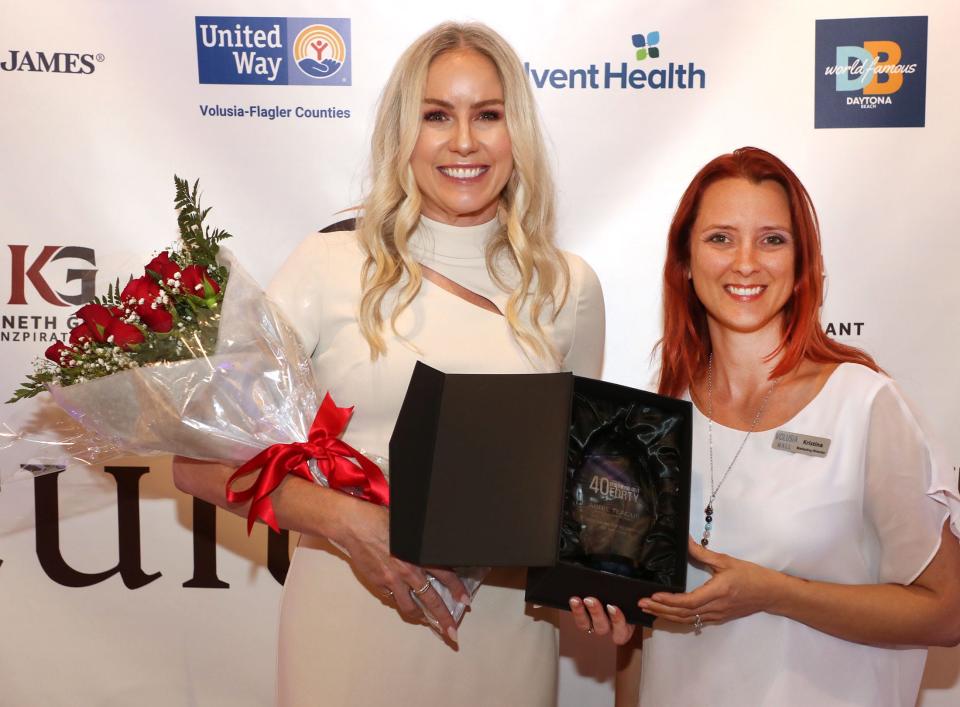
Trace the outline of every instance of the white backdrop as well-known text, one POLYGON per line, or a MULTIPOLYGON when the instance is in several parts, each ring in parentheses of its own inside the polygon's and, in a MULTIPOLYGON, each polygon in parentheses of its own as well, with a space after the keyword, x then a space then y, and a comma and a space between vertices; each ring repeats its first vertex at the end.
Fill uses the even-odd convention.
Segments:
MULTIPOLYGON (((365 1, 180 0, 152 5, 106 0, 29 2, 6 0, 0 6, 0 274, 0 391, 12 391, 53 331, 64 332, 75 305, 44 301, 41 283, 69 298, 81 291, 82 270, 96 269, 97 290, 137 269, 174 237, 172 174, 201 179, 214 222, 237 234, 230 246, 264 284, 302 236, 333 221, 363 193, 368 139, 376 97, 400 51, 425 29, 445 19, 480 19, 502 32, 535 73, 610 66, 646 70, 693 63, 703 74, 703 88, 553 88, 549 81, 536 91, 551 144, 560 192, 560 241, 593 264, 605 288, 608 316, 606 379, 646 388, 654 370, 649 354, 659 331, 659 280, 667 225, 683 187, 708 158, 742 145, 759 145, 781 156, 805 182, 820 213, 829 281, 823 321, 848 334, 838 338, 869 349, 917 403, 954 463, 960 463, 960 443, 953 432, 960 415, 960 378, 954 360, 960 329, 952 310, 960 297, 954 217, 960 96, 953 70, 960 12, 953 2, 706 2, 485 2, 448 1, 439 10, 365 1), (925 127, 814 129, 816 19, 927 16, 925 127), (199 83, 194 17, 350 18, 350 85, 223 85, 199 83), (349 110, 342 118, 219 117, 202 114, 201 105, 349 110), (630 36, 658 31, 660 57, 637 60, 630 36), (64 54, 56 71, 25 71, 23 53, 64 54), (95 267, 79 252, 68 247, 93 249, 95 267)), ((216 550, 194 531, 193 504, 171 487, 168 459, 124 461, 144 468, 136 498, 128 482, 121 508, 139 510, 138 527, 127 514, 118 532, 117 483, 100 469, 71 468, 57 479, 60 523, 36 523, 34 482, 10 479, 23 463, 56 461, 33 445, 14 444, 0 451, 0 705, 264 705, 272 701, 275 631, 281 561, 267 559, 267 536, 260 527, 248 540, 241 519, 219 513, 216 550), (82 587, 63 587, 64 570, 50 569, 57 556, 80 573, 105 572, 121 553, 125 572, 82 587), (213 551, 222 588, 182 586, 199 573, 198 585, 217 584, 209 574, 213 551), (138 568, 155 578, 135 590, 123 584, 138 568), (129 546, 139 526, 139 555, 129 546)), ((561 705, 611 704, 612 654, 564 634, 561 705)), ((932 650, 920 703, 928 707, 960 701, 960 649, 932 650)), ((41 402, 0 408, 0 428, 22 429, 51 418, 41 402)), ((43 487, 45 514, 51 509, 49 480, 43 487)))

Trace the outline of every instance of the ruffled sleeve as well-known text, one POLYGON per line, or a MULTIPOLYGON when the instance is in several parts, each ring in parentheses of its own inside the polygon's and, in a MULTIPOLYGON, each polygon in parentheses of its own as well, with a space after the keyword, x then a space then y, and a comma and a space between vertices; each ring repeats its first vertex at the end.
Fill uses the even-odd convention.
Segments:
POLYGON ((909 584, 921 574, 939 549, 943 523, 948 517, 955 536, 960 537, 960 498, 957 475, 935 449, 892 381, 888 381, 877 392, 872 402, 867 443, 864 509, 867 521, 875 531, 879 542, 879 581, 909 584))
POLYGON ((326 279, 327 247, 325 235, 317 233, 309 236, 301 242, 273 277, 267 289, 267 295, 276 304, 287 321, 294 328, 301 343, 308 355, 312 355, 319 342, 323 302, 323 284, 326 279))

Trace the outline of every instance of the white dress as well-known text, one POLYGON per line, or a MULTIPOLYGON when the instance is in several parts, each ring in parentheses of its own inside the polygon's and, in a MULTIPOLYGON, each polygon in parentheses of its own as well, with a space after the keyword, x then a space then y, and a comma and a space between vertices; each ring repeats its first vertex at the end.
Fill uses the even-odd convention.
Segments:
MULTIPOLYGON (((295 552, 283 591, 279 636, 278 701, 283 706, 328 705, 554 705, 556 700, 557 639, 553 613, 524 605, 522 570, 496 570, 479 590, 458 631, 460 648, 454 651, 425 626, 406 622, 376 588, 362 586, 346 558, 321 538, 304 536, 295 552)), ((340 406, 356 406, 344 439, 354 447, 388 457, 388 443, 414 364, 419 359, 445 372, 512 373, 554 370, 554 365, 529 359, 510 333, 504 317, 481 309, 425 280, 416 299, 397 321, 404 342, 386 328, 388 354, 373 362, 356 320, 363 256, 352 232, 311 235, 300 245, 274 279, 269 291, 296 329, 315 362, 320 383, 340 406)), ((485 265, 484 245, 498 227, 496 222, 462 229, 424 219, 411 241, 412 254, 420 262, 496 303, 504 312, 507 296, 492 282, 485 265)), ((604 322, 602 292, 594 272, 577 256, 566 255, 572 276, 569 300, 547 332, 564 358, 564 368, 598 378, 602 361, 604 322)))
MULTIPOLYGON (((944 520, 951 513, 953 531, 960 535, 960 506, 956 474, 940 463, 892 380, 863 366, 841 363, 812 402, 777 429, 831 439, 825 459, 772 449, 776 429, 752 434, 714 502, 714 518, 709 548, 802 578, 846 584, 889 583, 909 584, 922 572, 939 548, 944 520)), ((789 619, 763 612, 717 625, 705 625, 699 637, 688 627, 658 620, 644 642, 640 706, 705 705, 720 707, 729 705, 914 707, 927 649, 867 646, 839 639, 789 619)), ((700 539, 705 521, 703 511, 710 494, 707 419, 694 409, 691 536, 700 539)), ((746 433, 713 423, 715 480, 725 471, 746 433)), ((706 572, 689 565, 687 587, 691 591, 710 578, 706 572)))

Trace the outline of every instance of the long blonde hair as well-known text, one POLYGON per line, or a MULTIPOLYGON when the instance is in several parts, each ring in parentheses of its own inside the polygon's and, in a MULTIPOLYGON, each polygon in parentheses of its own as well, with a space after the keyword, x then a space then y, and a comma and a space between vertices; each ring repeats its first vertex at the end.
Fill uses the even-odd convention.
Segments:
POLYGON ((360 328, 374 359, 385 353, 383 301, 388 292, 407 277, 390 314, 390 326, 395 334, 398 316, 414 300, 423 282, 420 268, 407 246, 421 215, 421 195, 414 178, 410 160, 421 126, 421 104, 429 65, 439 54, 458 49, 471 49, 489 58, 496 68, 503 88, 505 118, 512 145, 514 169, 502 193, 498 213, 500 228, 487 244, 486 268, 497 285, 510 294, 504 315, 517 340, 535 355, 559 363, 559 354, 542 327, 541 317, 555 318, 567 299, 570 275, 567 263, 554 243, 555 215, 554 188, 532 92, 517 54, 498 33, 479 23, 443 23, 424 34, 407 49, 396 64, 380 99, 372 140, 372 184, 358 220, 358 237, 367 257, 363 268, 359 318, 360 328), (505 257, 514 267, 520 281, 512 283, 496 264, 505 257), (520 316, 529 303, 529 318, 520 316))

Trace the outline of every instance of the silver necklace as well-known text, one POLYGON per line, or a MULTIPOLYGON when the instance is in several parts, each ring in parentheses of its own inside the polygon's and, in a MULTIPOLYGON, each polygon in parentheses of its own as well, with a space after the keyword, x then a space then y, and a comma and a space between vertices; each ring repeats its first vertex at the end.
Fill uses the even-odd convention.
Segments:
POLYGON ((771 394, 779 382, 780 378, 775 379, 765 395, 755 415, 752 423, 733 458, 720 479, 719 483, 714 484, 714 468, 712 434, 713 408, 713 397, 712 368, 713 356, 712 351, 708 358, 707 381, 708 403, 708 427, 710 478, 711 493, 707 504, 704 510, 705 516, 705 524, 700 543, 704 548, 708 545, 713 525, 713 517, 714 511, 713 504, 720 489, 737 460, 747 441, 756 428, 761 418, 771 394))

